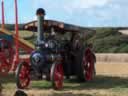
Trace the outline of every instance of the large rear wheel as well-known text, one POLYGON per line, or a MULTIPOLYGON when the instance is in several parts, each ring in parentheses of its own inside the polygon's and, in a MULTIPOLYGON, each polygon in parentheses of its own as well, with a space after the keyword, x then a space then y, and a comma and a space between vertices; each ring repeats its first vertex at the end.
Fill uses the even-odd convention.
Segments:
POLYGON ((0 73, 4 75, 7 75, 11 67, 11 63, 10 65, 11 62, 8 62, 10 61, 3 56, 3 58, 0 58, 1 62, 0 60, 0 73))
POLYGON ((51 73, 50 74, 53 88, 57 90, 62 89, 63 85, 63 82, 64 76, 62 63, 54 63, 51 68, 51 73))
POLYGON ((1 43, 0 50, 0 73, 5 75, 9 73, 8 72, 10 71, 13 61, 14 57, 14 52, 11 42, 8 41, 4 39, 1 39, 0 42, 1 43))
POLYGON ((16 72, 16 84, 19 89, 23 89, 27 87, 28 87, 28 86, 30 82, 30 68, 29 64, 25 62, 21 62, 18 66, 16 72))
POLYGON ((0 62, 0 73, 5 74, 7 74, 9 71, 9 67, 5 65, 0 62))
POLYGON ((82 60, 83 67, 84 77, 86 81, 90 81, 94 78, 95 74, 95 69, 94 65, 95 63, 95 59, 93 55, 95 55, 90 51, 92 50, 89 49, 85 50, 85 52, 83 56, 83 62, 82 60))
POLYGON ((78 80, 81 81, 90 81, 94 78, 95 74, 95 62, 96 64, 95 60, 96 62, 95 58, 95 54, 91 51, 92 50, 88 48, 86 49, 84 51, 84 49, 80 51, 77 55, 76 59, 77 67, 77 72, 76 70, 77 74, 76 72, 78 80))

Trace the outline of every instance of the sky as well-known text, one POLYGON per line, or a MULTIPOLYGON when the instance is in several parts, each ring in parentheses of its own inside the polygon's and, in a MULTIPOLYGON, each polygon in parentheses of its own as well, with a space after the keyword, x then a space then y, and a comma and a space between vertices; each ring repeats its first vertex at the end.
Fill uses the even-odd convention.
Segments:
MULTIPOLYGON (((19 19, 19 23, 26 23, 36 19, 36 15, 35 15, 37 8, 43 8, 46 10, 46 14, 45 18, 64 22, 71 24, 73 24, 88 27, 105 27, 103 26, 112 27, 128 27, 128 0, 17 0, 18 2, 18 9, 19 19)), ((14 23, 15 21, 14 16, 14 0, 4 0, 5 10, 5 22, 8 23, 14 23)), ((0 24, 1 22, 1 4, 0 6, 0 24)))

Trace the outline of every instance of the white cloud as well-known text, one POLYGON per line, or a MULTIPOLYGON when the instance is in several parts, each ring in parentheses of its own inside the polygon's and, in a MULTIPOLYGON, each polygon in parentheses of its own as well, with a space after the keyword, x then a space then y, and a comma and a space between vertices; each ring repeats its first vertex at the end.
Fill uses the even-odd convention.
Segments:
MULTIPOLYGON (((36 20, 35 11, 40 7, 44 8, 46 11, 46 17, 44 18, 48 19, 48 18, 57 20, 70 23, 83 25, 87 26, 88 25, 93 26, 100 25, 98 26, 109 25, 127 25, 128 27, 128 11, 128 0, 27 0, 31 3, 26 4, 28 5, 28 7, 24 7, 22 3, 26 1, 24 0, 19 0, 19 6, 21 1, 22 8, 19 11, 19 21, 22 22, 26 22, 29 20, 36 20), (21 10, 25 10, 23 15, 23 11, 21 10), (26 12, 30 11, 29 12, 29 13, 26 12), (29 9, 24 9, 27 8, 29 9), (31 11, 30 9, 31 7, 31 11)), ((14 15, 12 12, 15 10, 14 9, 12 6, 14 0, 4 0, 6 5, 5 12, 6 22, 14 22, 14 15), (9 9, 9 11, 7 11, 6 10, 8 10, 8 7, 9 9), (11 11, 10 10, 14 10, 13 11, 11 11)), ((0 24, 1 22, 1 14, 0 16, 0 24)), ((1 12, 1 6, 0 8, 0 14, 1 12)))
POLYGON ((111 0, 69 0, 71 1, 67 4, 66 4, 63 6, 66 11, 70 14, 71 14, 75 11, 77 10, 78 11, 79 9, 79 12, 87 9, 91 9, 95 7, 102 7, 108 4, 109 4, 110 1, 113 1, 111 0))
POLYGON ((67 21, 73 23, 71 22, 78 24, 87 24, 87 20, 89 22, 88 25, 107 25, 111 24, 112 25, 116 24, 118 25, 125 24, 125 22, 128 22, 127 16, 128 18, 128 14, 127 12, 128 8, 127 3, 128 5, 128 0, 69 0, 54 0, 54 2, 51 0, 38 0, 40 2, 37 2, 37 0, 34 0, 35 2, 34 4, 39 7, 40 6, 44 8, 49 11, 48 17, 49 15, 49 17, 53 16, 53 18, 57 18, 57 20, 63 20, 67 22, 67 21), (55 14, 52 12, 55 11, 55 14), (85 21, 85 22, 83 21, 84 19, 85 21), (56 14, 58 15, 55 15, 56 14), (80 18, 77 18, 78 17, 80 18))
POLYGON ((110 0, 73 0, 73 2, 71 2, 71 7, 74 8, 82 9, 83 8, 90 8, 98 6, 103 6, 107 4, 110 0))
POLYGON ((33 0, 33 3, 35 7, 39 6, 37 7, 44 5, 42 6, 49 8, 47 7, 53 8, 51 7, 56 8, 64 9, 68 11, 68 10, 73 11, 75 11, 77 9, 83 9, 95 7, 100 7, 106 5, 108 3, 110 3, 108 2, 113 0, 69 0, 71 1, 67 0, 61 0, 63 1, 59 0, 54 0, 56 1, 48 0, 44 1, 46 0, 40 0, 36 1, 38 0, 33 0))

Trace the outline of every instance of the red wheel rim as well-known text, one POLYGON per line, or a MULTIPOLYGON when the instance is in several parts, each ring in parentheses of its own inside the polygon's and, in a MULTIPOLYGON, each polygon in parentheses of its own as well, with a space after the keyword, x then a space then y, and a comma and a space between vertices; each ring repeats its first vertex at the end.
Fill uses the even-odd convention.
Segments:
POLYGON ((13 61, 14 55, 14 51, 12 47, 11 43, 4 39, 1 39, 0 41, 3 45, 1 48, 0 57, 0 73, 5 75, 6 73, 7 75, 11 67, 11 65, 13 61), (8 48, 4 48, 4 45, 9 45, 8 46, 8 48))
POLYGON ((63 86, 63 69, 62 64, 56 64, 54 71, 54 80, 56 89, 61 89, 63 86))
POLYGON ((21 88, 25 88, 29 85, 30 81, 30 73, 29 66, 26 66, 28 65, 24 63, 21 67, 21 69, 19 75, 19 80, 21 88))
POLYGON ((9 63, 9 60, 8 60, 4 58, 2 58, 0 62, 0 72, 3 76, 4 75, 8 74, 9 70, 10 70, 11 66, 9 63))
POLYGON ((85 80, 88 81, 92 80, 93 78, 94 64, 94 60, 93 55, 90 49, 86 49, 85 53, 83 57, 83 67, 85 80))

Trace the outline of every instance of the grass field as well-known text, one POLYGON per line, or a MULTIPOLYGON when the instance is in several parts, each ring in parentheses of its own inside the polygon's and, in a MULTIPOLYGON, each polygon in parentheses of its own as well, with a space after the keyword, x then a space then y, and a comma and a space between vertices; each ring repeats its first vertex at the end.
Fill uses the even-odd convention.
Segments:
MULTIPOLYGON (((24 90, 25 93, 29 95, 27 96, 127 96, 128 90, 128 78, 124 77, 119 77, 103 76, 97 76, 93 81, 85 83, 76 83, 74 80, 70 81, 65 81, 64 85, 64 89, 59 91, 55 91, 52 89, 51 88, 51 84, 49 82, 41 81, 35 82, 37 81, 33 81, 31 85, 28 89, 24 90)), ((2 92, 4 96, 13 96, 16 90, 15 86, 15 82, 14 81, 12 82, 4 82, 2 86, 4 87, 3 92, 2 92)))
POLYGON ((24 38, 25 37, 29 37, 33 35, 33 32, 29 31, 21 30, 19 32, 19 36, 24 38))
MULTIPOLYGON (((97 71, 97 75, 93 81, 89 82, 81 83, 77 83, 74 78, 74 80, 67 81, 69 80, 65 80, 64 84, 64 88, 62 90, 58 91, 53 90, 50 82, 42 81, 32 81, 31 84, 28 89, 24 90, 23 91, 30 96, 127 96, 128 90, 128 71, 126 72, 126 70, 122 69, 120 69, 124 67, 127 68, 128 68, 128 64, 124 64, 123 65, 123 67, 120 68, 120 67, 122 64, 120 63, 116 63, 116 68, 114 67, 112 63, 108 64, 104 63, 98 63, 96 67, 97 71), (118 69, 118 67, 120 71, 115 76, 115 74, 118 70, 118 69), (104 69, 106 72, 107 73, 102 72, 104 69), (124 72, 125 70, 126 74, 123 74, 123 70, 124 72), (114 71, 115 70, 117 67, 117 70, 114 71), (105 74, 108 73, 110 74, 105 74), (113 71, 112 70, 113 69, 113 71)), ((6 76, 4 77, 0 77, 0 81, 2 84, 2 88, 3 88, 2 92, 3 96, 13 96, 17 89, 16 88, 15 83, 14 76, 6 76)), ((2 96, 1 94, 0 96, 2 96)))

